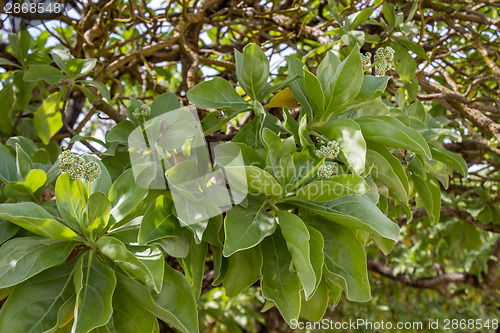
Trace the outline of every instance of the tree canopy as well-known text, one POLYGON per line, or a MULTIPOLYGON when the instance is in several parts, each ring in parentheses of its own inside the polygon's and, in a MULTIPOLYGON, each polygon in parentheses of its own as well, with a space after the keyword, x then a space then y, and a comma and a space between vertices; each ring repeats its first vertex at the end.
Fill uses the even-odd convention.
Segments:
POLYGON ((322 317, 342 322, 350 318, 425 322, 429 319, 489 320, 489 324, 500 315, 500 210, 498 188, 500 177, 500 13, 499 1, 257 1, 203 0, 189 1, 65 1, 62 14, 27 10, 1 15, 0 64, 1 71, 0 126, 0 297, 5 303, 0 311, 0 331, 85 332, 213 331, 286 331, 293 320, 319 321, 322 317), (46 311, 41 320, 26 303, 27 298, 46 311), (45 288, 50 299, 41 298, 40 290, 45 288))

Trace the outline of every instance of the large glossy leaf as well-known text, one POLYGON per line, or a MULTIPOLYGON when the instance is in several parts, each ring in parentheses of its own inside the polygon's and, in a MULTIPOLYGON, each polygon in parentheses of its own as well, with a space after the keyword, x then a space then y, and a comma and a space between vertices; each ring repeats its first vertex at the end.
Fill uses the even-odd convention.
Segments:
POLYGON ((243 99, 234 89, 229 82, 219 77, 216 77, 211 80, 202 82, 187 92, 188 99, 197 106, 201 108, 217 108, 235 111, 244 111, 249 109, 250 105, 246 102, 243 99))
POLYGON ((345 195, 356 194, 364 194, 370 189, 363 177, 357 175, 345 174, 341 174, 339 175, 335 175, 326 180, 316 181, 306 185, 298 190, 295 198, 299 200, 321 202, 329 201, 337 199, 345 195))
POLYGON ((330 51, 326 53, 324 59, 322 60, 317 69, 317 77, 322 87, 326 100, 329 100, 331 96, 335 83, 334 78, 335 80, 335 73, 338 67, 341 62, 337 55, 330 51))
POLYGON ((7 242, 0 247, 0 288, 12 286, 22 282, 44 270, 56 265, 63 263, 68 257, 72 250, 78 243, 76 240, 54 240, 46 238, 36 237, 23 237, 13 239, 7 242))
POLYGON ((63 124, 62 120, 62 116, 59 109, 59 104, 65 93, 66 89, 64 89, 60 92, 52 95, 45 99, 41 106, 35 111, 33 120, 35 128, 40 138, 46 146, 49 142, 51 137, 55 134, 62 128, 63 124))
POLYGON ((69 262, 49 269, 35 276, 16 287, 2 307, 0 313, 0 332, 55 332, 72 310, 73 310, 75 302, 75 292, 73 287, 72 278, 75 262, 71 261, 69 262))
POLYGON ((363 77, 363 70, 360 57, 359 46, 356 45, 353 49, 348 57, 338 65, 333 81, 335 82, 332 94, 330 98, 327 102, 326 109, 328 113, 334 113, 355 99, 359 92, 362 85, 363 77))
POLYGON ((188 254, 185 258, 179 259, 185 273, 185 275, 191 286, 194 295, 197 300, 200 297, 202 288, 203 278, 205 271, 205 262, 207 254, 208 246, 207 242, 202 242, 199 244, 195 243, 194 239, 191 239, 191 243, 188 254))
POLYGON ((113 313, 110 321, 106 326, 106 327, 110 333, 116 332, 125 333, 158 333, 159 331, 158 321, 155 315, 152 314, 135 302, 131 301, 125 289, 121 289, 122 285, 118 284, 113 295, 113 313))
POLYGON ((64 74, 59 70, 52 66, 45 64, 37 64, 29 67, 29 69, 25 72, 23 77, 24 81, 32 81, 43 80, 49 84, 54 85, 58 84, 61 80, 65 78, 64 74))
POLYGON ((138 186, 135 182, 132 170, 128 169, 114 182, 110 190, 109 197, 108 195, 112 207, 111 214, 118 223, 139 204, 146 196, 148 192, 147 190, 138 186))
POLYGON ((310 258, 310 246, 309 244, 310 236, 307 228, 303 221, 297 216, 291 213, 282 211, 278 211, 277 214, 279 226, 287 247, 291 255, 293 264, 299 278, 303 287, 306 298, 307 300, 314 293, 316 286, 316 277, 310 258))
POLYGON ((18 232, 19 228, 19 226, 3 219, 0 219, 0 244, 1 244, 8 240, 12 237, 18 232))
POLYGON ((423 207, 424 206, 430 220, 431 224, 435 224, 439 221, 440 217, 441 199, 441 191, 439 185, 436 180, 431 174, 427 173, 427 179, 422 179, 421 177, 413 175, 411 178, 415 186, 418 196, 419 202, 423 203, 423 207))
POLYGON ((368 161, 374 165, 371 171, 371 176, 380 184, 385 186, 390 189, 397 199, 398 199, 403 203, 407 203, 409 190, 408 179, 404 170, 401 164, 390 152, 385 146, 376 144, 369 144, 367 154, 368 161))
POLYGON ((86 229, 93 235, 97 235, 107 227, 110 216, 111 205, 108 199, 104 193, 100 192, 94 192, 89 198, 86 209, 87 213, 87 221, 86 229))
POLYGON ((325 246, 324 251, 326 267, 335 280, 340 282, 349 300, 363 302, 370 300, 371 296, 370 291, 370 286, 368 280, 366 261, 366 255, 363 247, 356 237, 352 230, 332 223, 326 219, 319 217, 308 216, 303 218, 306 222, 322 233, 324 238, 325 246))
POLYGON ((67 239, 78 238, 75 232, 58 222, 46 211, 40 206, 34 203, 28 202, 24 202, 22 203, 14 203, 0 204, 0 217, 17 225, 38 235, 55 239, 67 239))
MULTIPOLYGON (((107 236, 102 236, 96 243, 97 247, 103 255, 109 258, 116 263, 122 268, 136 277, 141 281, 152 287, 158 292, 161 290, 161 285, 162 281, 157 281, 154 275, 158 270, 155 266, 152 271, 137 257, 131 252, 127 248, 121 241, 113 237, 107 236)), ((159 262, 162 264, 163 259, 161 255, 159 256, 155 255, 150 258, 153 262, 159 262)))
POLYGON ((300 317, 306 319, 310 321, 316 322, 320 321, 323 317, 326 311, 328 305, 329 297, 328 289, 326 281, 322 278, 321 282, 315 292, 309 300, 307 300, 303 297, 301 301, 301 306, 300 317))
POLYGON ((295 272, 290 271, 290 266, 292 258, 288 251, 284 238, 277 232, 270 237, 264 239, 261 246, 263 259, 263 265, 261 271, 261 283, 262 293, 265 298, 274 302, 285 320, 289 323, 294 319, 298 318, 300 311, 300 291, 302 288, 300 280, 295 272))
POLYGON ((228 176, 228 180, 231 182, 232 186, 236 186, 236 189, 243 192, 247 189, 250 193, 261 194, 268 194, 274 197, 279 197, 283 194, 283 189, 273 176, 266 171, 256 166, 226 166, 224 169, 228 176))
POLYGON ((243 54, 236 50, 235 49, 236 68, 236 72, 238 80, 242 87, 253 100, 258 100, 262 91, 265 87, 269 76, 269 61, 267 57, 257 44, 251 43, 246 46, 243 50, 243 54))
POLYGON ((2 144, 0 144, 0 180, 6 183, 17 180, 16 165, 12 155, 8 149, 2 144))
POLYGON ((432 157, 437 160, 442 162, 452 167, 458 171, 463 177, 467 177, 468 171, 467 163, 465 161, 460 155, 449 151, 443 148, 430 147, 432 153, 432 157))
POLYGON ((345 160, 356 174, 360 174, 364 172, 366 157, 366 143, 362 134, 360 126, 353 120, 346 118, 336 118, 338 119, 333 119, 317 127, 318 131, 330 140, 335 140, 339 142, 340 148, 340 156, 345 158, 345 160))
POLYGON ((309 100, 313 108, 313 116, 316 118, 321 118, 325 111, 325 96, 320 82, 317 77, 307 70, 304 70, 304 87, 309 100))
POLYGON ((276 228, 276 222, 274 217, 266 211, 266 203, 258 203, 245 208, 238 205, 227 212, 224 225, 225 231, 225 241, 223 253, 226 258, 238 251, 250 248, 258 244, 267 236, 273 233, 276 228))
POLYGON ((74 332, 85 333, 89 332, 93 329, 106 324, 110 320, 112 313, 112 299, 116 284, 116 277, 114 271, 110 268, 98 262, 91 251, 83 254, 77 264, 73 277, 73 281, 76 293, 76 302, 74 312, 74 320, 72 331, 74 332))
POLYGON ((181 332, 188 333, 193 333, 198 332, 198 317, 194 297, 189 283, 182 273, 176 271, 167 265, 165 268, 164 279, 164 286, 159 294, 153 296, 143 285, 128 277, 118 274, 118 285, 125 290, 130 297, 130 300, 134 302, 181 332))
POLYGON ((222 282, 227 296, 230 297, 236 296, 255 283, 259 277, 260 269, 262 265, 262 257, 260 247, 256 245, 256 247, 241 251, 235 253, 228 258, 228 264, 225 276, 222 282))
POLYGON ((371 116, 358 118, 355 120, 361 128, 364 138, 367 140, 393 147, 406 149, 425 156, 429 159, 432 157, 430 149, 427 143, 421 134, 393 117, 387 116, 371 116))
POLYGON ((314 272, 316 279, 315 284, 315 288, 319 288, 318 287, 321 281, 324 263, 324 252, 323 254, 324 246, 324 240, 322 235, 320 232, 309 225, 306 225, 310 236, 310 241, 309 239, 310 247, 310 254, 311 262, 314 272))
POLYGON ((153 202, 144 215, 140 228, 138 239, 139 244, 146 244, 150 242, 161 238, 168 237, 180 236, 184 233, 179 224, 172 212, 172 208, 173 204, 172 200, 162 194, 153 202))
POLYGON ((82 232, 83 215, 87 199, 87 190, 84 184, 79 180, 72 180, 67 173, 62 173, 56 181, 55 191, 56 197, 56 202, 63 221, 69 226, 75 230, 82 232))
POLYGON ((308 118, 313 120, 312 107, 307 97, 304 87, 304 64, 299 58, 291 56, 285 56, 288 67, 288 79, 294 76, 298 76, 294 81, 289 84, 289 87, 294 96, 299 102, 308 118))
POLYGON ((366 195, 348 195, 332 201, 321 203, 310 202, 295 200, 297 201, 289 200, 297 205, 319 214, 336 223, 345 227, 362 230, 366 231, 373 235, 379 236, 377 244, 385 254, 389 253, 397 240, 399 236, 399 228, 397 224, 386 217, 374 203, 366 195))
POLYGON ((43 170, 37 169, 32 169, 28 174, 23 182, 14 182, 8 183, 5 187, 3 191, 4 196, 15 198, 15 199, 25 201, 32 201, 37 202, 47 180, 47 175, 43 170))

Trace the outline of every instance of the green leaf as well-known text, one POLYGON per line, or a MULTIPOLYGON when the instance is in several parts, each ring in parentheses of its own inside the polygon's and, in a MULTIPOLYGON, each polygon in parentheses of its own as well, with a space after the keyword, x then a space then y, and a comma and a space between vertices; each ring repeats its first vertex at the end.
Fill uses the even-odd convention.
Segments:
POLYGON ((194 296, 188 281, 181 273, 166 265, 164 276, 164 286, 159 294, 152 296, 150 292, 142 285, 128 277, 118 274, 118 284, 120 288, 126 290, 131 300, 181 332, 190 333, 194 333, 198 332, 198 316, 194 296))
POLYGON ((349 28, 347 28, 351 30, 355 29, 369 19, 375 8, 371 7, 369 7, 357 12, 352 14, 348 16, 346 20, 346 24, 349 23, 349 28))
POLYGON ((228 261, 227 270, 224 278, 222 282, 224 287, 225 292, 228 297, 233 297, 238 295, 254 284, 258 279, 260 270, 262 266, 262 256, 259 245, 249 249, 237 252, 230 256, 227 261, 228 261))
POLYGON ((309 240, 310 248, 310 256, 311 262, 314 272, 316 278, 315 285, 316 289, 320 283, 322 279, 322 275, 324 263, 324 252, 323 254, 324 246, 324 240, 322 234, 318 231, 312 227, 306 224, 310 237, 310 242, 309 240))
POLYGON ((291 213, 282 211, 278 211, 277 214, 280 229, 292 258, 292 262, 303 287, 306 299, 310 299, 316 288, 316 277, 310 258, 310 249, 309 244, 310 236, 307 228, 303 221, 297 216, 291 213))
POLYGON ((75 302, 75 293, 71 277, 73 273, 75 262, 72 261, 49 269, 35 276, 16 287, 10 295, 0 311, 0 332, 55 332, 63 323, 73 309, 75 302))
POLYGON ((17 171, 16 164, 10 151, 2 144, 0 144, 0 179, 5 183, 17 180, 17 171))
POLYGON ((152 314, 135 302, 131 301, 128 296, 127 290, 122 287, 122 285, 118 284, 113 295, 113 312, 111 320, 106 326, 109 330, 109 332, 143 333, 147 332, 150 333, 155 333, 159 332, 158 320, 155 315, 152 314))
POLYGON ((72 250, 78 243, 73 240, 55 240, 37 237, 23 237, 13 239, 7 242, 0 247, 0 288, 12 286, 22 282, 44 270, 56 265, 63 263, 68 257, 72 250))
POLYGON ((357 175, 345 174, 331 176, 328 180, 321 180, 310 183, 299 189, 296 194, 295 198, 299 200, 321 202, 329 201, 337 199, 345 195, 354 194, 364 194, 370 189, 363 177, 357 175))
POLYGON ((57 65, 60 69, 66 72, 66 64, 69 60, 74 58, 68 49, 61 45, 59 45, 51 50, 51 54, 52 58, 57 65))
POLYGON ((236 50, 235 49, 236 70, 236 74, 239 82, 247 94, 254 100, 258 100, 261 92, 265 87, 269 76, 269 60, 257 44, 249 43, 243 50, 243 54, 236 50))
POLYGON ((44 64, 34 65, 30 66, 28 70, 24 73, 23 80, 26 81, 34 81, 43 80, 49 84, 53 85, 57 85, 59 82, 65 78, 65 75, 59 70, 52 66, 44 64))
POLYGON ((333 81, 334 85, 332 94, 326 105, 326 112, 329 114, 334 114, 353 101, 358 94, 361 88, 363 79, 363 70, 360 56, 359 47, 357 44, 353 49, 348 57, 338 65, 333 81))
POLYGON ((423 203, 431 224, 434 225, 438 223, 440 219, 441 197, 441 191, 438 183, 434 177, 430 174, 428 172, 425 180, 418 176, 414 175, 410 176, 410 178, 413 182, 416 190, 418 194, 419 201, 423 203))
POLYGON ((81 180, 72 180, 67 173, 62 173, 56 181, 55 191, 56 197, 56 203, 62 218, 65 223, 72 228, 80 232, 83 232, 83 216, 87 200, 87 189, 81 180))
POLYGON ((35 112, 33 122, 34 120, 35 129, 43 143, 46 145, 49 143, 51 137, 55 134, 61 129, 63 125, 62 116, 59 109, 59 105, 66 91, 66 86, 60 92, 53 94, 46 98, 42 104, 35 112))
POLYGON ((102 83, 97 81, 87 80, 80 80, 82 81, 77 81, 87 87, 93 87, 97 89, 100 93, 102 97, 108 100, 111 100, 111 97, 108 88, 102 83))
POLYGON ((285 56, 288 67, 288 78, 292 77, 297 76, 296 80, 290 83, 289 87, 295 97, 303 108, 305 114, 307 115, 308 119, 313 119, 312 107, 307 97, 306 92, 304 88, 304 63, 299 59, 295 57, 291 56, 285 56))
POLYGON ((468 174, 468 169, 467 164, 463 158, 458 154, 449 151, 443 148, 429 147, 432 153, 432 157, 437 160, 442 162, 452 167, 458 171, 465 179, 468 174))
POLYGON ((93 235, 97 235, 107 227, 110 215, 111 204, 105 194, 101 192, 94 192, 89 198, 86 208, 87 214, 86 229, 93 235))
POLYGON ((55 220, 51 215, 40 206, 34 203, 28 202, 21 203, 12 203, 0 204, 0 217, 20 226, 21 227, 38 235, 55 239, 71 239, 79 237, 73 231, 55 220))
POLYGON ((270 195, 274 197, 279 197, 283 194, 283 189, 273 176, 266 171, 256 166, 225 166, 224 169, 228 177, 229 182, 238 190, 245 193, 247 190, 251 193, 262 194, 262 193, 270 195))
POLYGON ((186 257, 188 255, 190 244, 189 240, 186 239, 186 237, 173 236, 169 236, 157 240, 152 243, 161 247, 163 251, 164 251, 169 255, 173 257, 180 258, 186 257))
POLYGON ((1 244, 13 237, 19 230, 19 226, 3 219, 0 219, 0 244, 1 244))
POLYGON ((389 188, 398 200, 406 204, 408 201, 408 196, 409 190, 408 179, 402 166, 398 159, 394 157, 386 147, 382 145, 374 144, 370 143, 368 146, 367 156, 369 163, 373 163, 374 167, 371 171, 371 176, 380 184, 389 188))
POLYGON ((47 176, 43 170, 33 169, 28 174, 23 182, 13 182, 9 183, 5 186, 3 194, 5 196, 14 198, 18 200, 27 201, 31 201, 38 202, 41 192, 45 186, 47 180, 47 176))
POLYGON ((290 324, 291 321, 298 318, 300 311, 300 291, 302 287, 299 278, 295 272, 290 271, 290 266, 292 258, 286 246, 285 240, 277 232, 270 237, 264 239, 261 246, 263 259, 263 265, 261 271, 261 282, 262 294, 266 299, 271 300, 275 303, 286 322, 290 324))
POLYGON ((110 190, 108 197, 111 203, 112 208, 111 210, 111 214, 115 219, 118 223, 137 206, 141 203, 148 193, 147 189, 142 188, 136 185, 132 170, 129 169, 123 172, 113 184, 110 190))
POLYGON ((150 117, 153 118, 161 115, 167 112, 177 109, 181 107, 180 103, 175 94, 168 92, 155 98, 151 105, 150 104, 151 109, 151 113, 150 117))
POLYGON ((331 279, 331 275, 341 283, 343 288, 346 292, 347 298, 352 301, 363 302, 370 300, 371 297, 366 264, 366 255, 363 247, 358 240, 352 230, 332 223, 324 218, 308 216, 303 218, 305 222, 309 224, 322 233, 325 244, 324 252, 325 256, 325 265, 329 274, 325 277, 331 279))
POLYGON ((121 241, 113 237, 108 236, 104 236, 99 238, 96 244, 101 253, 116 263, 123 269, 136 277, 141 281, 152 287, 158 292, 161 290, 161 283, 158 284, 152 271, 131 252, 127 248, 121 241))
POLYGON ((195 299, 197 299, 200 297, 205 269, 205 262, 207 254, 208 246, 207 242, 201 242, 200 244, 196 244, 195 240, 191 238, 191 243, 188 255, 186 257, 179 260, 182 266, 186 276, 192 288, 195 299))
POLYGON ((304 87, 309 100, 313 108, 313 116, 316 118, 321 118, 325 111, 325 96, 322 89, 320 82, 317 77, 307 70, 304 69, 304 87))
POLYGON ((187 96, 192 103, 201 108, 215 108, 236 111, 244 111, 250 109, 250 104, 244 101, 242 97, 236 92, 229 82, 219 77, 216 77, 209 81, 204 81, 188 91, 187 96))
POLYGON ((314 322, 319 322, 323 317, 326 311, 328 304, 329 298, 328 289, 326 281, 323 278, 315 292, 309 300, 302 298, 301 305, 300 317, 308 320, 314 322))
POLYGON ((16 143, 15 145, 16 153, 17 178, 22 181, 26 178, 28 174, 33 168, 32 162, 30 157, 20 145, 16 143))
POLYGON ((93 252, 87 252, 81 256, 74 273, 73 278, 76 294, 76 302, 74 312, 74 321, 72 329, 73 332, 85 333, 89 332, 93 329, 106 324, 110 320, 112 313, 112 298, 117 281, 114 271, 110 268, 98 262, 93 256, 93 252))
POLYGON ((266 211, 266 203, 258 203, 245 208, 238 206, 231 208, 226 214, 224 226, 225 230, 225 241, 223 253, 226 258, 238 251, 248 249, 260 243, 266 237, 273 233, 276 228, 276 222, 274 217, 266 211))
POLYGON ((385 18, 387 22, 392 28, 395 27, 396 24, 395 11, 394 5, 389 3, 384 3, 383 6, 382 10, 385 18))
POLYGON ((348 195, 332 201, 321 203, 310 202, 295 200, 289 200, 298 206, 306 208, 313 212, 317 213, 342 226, 362 230, 382 238, 377 244, 385 254, 390 252, 394 244, 399 239, 399 229, 398 225, 386 217, 372 201, 365 195, 348 195))
POLYGON ((330 99, 335 83, 334 79, 335 77, 335 73, 337 69, 341 62, 337 55, 330 51, 326 53, 324 58, 319 65, 317 69, 317 77, 322 86, 322 90, 324 93, 325 99, 328 100, 330 99))
POLYGON ((425 156, 429 159, 432 157, 430 149, 427 143, 420 133, 402 123, 401 121, 389 116, 371 116, 367 117, 357 118, 356 121, 359 125, 365 139, 377 143, 384 144, 388 146, 406 149, 425 156))
POLYGON ((11 117, 11 113, 14 106, 15 100, 14 92, 12 84, 4 85, 0 91, 0 99, 2 102, 0 105, 0 116, 4 120, 0 122, 0 131, 6 134, 11 133, 12 129, 11 117))
POLYGON ((5 66, 3 65, 18 67, 20 66, 16 64, 7 59, 4 58, 0 58, 0 66, 5 66))
POLYGON ((161 290, 163 286, 163 279, 165 262, 165 258, 162 251, 158 247, 154 246, 134 246, 130 245, 126 247, 130 252, 144 264, 149 271, 154 283, 154 289, 161 290))
POLYGON ((385 90, 388 82, 391 77, 389 76, 380 76, 364 75, 362 85, 358 94, 353 102, 353 105, 350 107, 371 101, 381 96, 385 90))
POLYGON ((172 212, 173 202, 167 196, 161 195, 152 203, 144 215, 140 228, 138 239, 139 244, 145 244, 158 239, 166 237, 180 236, 184 233, 172 212))
POLYGON ((366 157, 366 143, 362 133, 362 130, 356 122, 350 119, 344 118, 336 118, 338 119, 333 119, 317 127, 318 131, 328 139, 338 141, 340 148, 340 155, 348 164, 356 174, 364 173, 366 157))

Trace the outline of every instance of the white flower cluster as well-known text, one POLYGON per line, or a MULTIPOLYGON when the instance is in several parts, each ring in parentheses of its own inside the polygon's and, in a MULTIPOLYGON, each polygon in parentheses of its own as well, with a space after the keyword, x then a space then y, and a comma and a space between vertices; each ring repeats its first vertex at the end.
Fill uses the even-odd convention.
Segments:
POLYGON ((326 179, 330 178, 333 175, 334 171, 334 167, 331 165, 323 164, 318 168, 317 173, 318 178, 322 179, 326 179))
POLYGON ((361 54, 361 59, 363 67, 367 67, 371 65, 371 56, 372 56, 370 52, 367 52, 365 55, 361 54))
POLYGON ((149 105, 143 104, 140 108, 136 108, 132 113, 133 117, 136 118, 136 119, 141 117, 142 116, 146 117, 150 115, 151 111, 151 109, 149 105))
POLYGON ((316 150, 316 156, 320 158, 324 157, 331 160, 335 159, 338 154, 340 151, 340 147, 338 142, 334 140, 328 142, 326 146, 321 146, 319 150, 316 150))
POLYGON ((67 173, 71 178, 75 180, 81 178, 89 182, 96 180, 100 175, 100 168, 98 162, 86 162, 82 157, 74 155, 71 151, 67 150, 61 153, 59 157, 60 166, 60 170, 67 173))
POLYGON ((381 76, 385 75, 385 73, 391 66, 393 59, 395 51, 391 47, 387 46, 388 47, 384 47, 377 49, 377 50, 374 57, 374 60, 376 63, 380 61, 381 62, 376 65, 375 73, 377 76, 381 76))

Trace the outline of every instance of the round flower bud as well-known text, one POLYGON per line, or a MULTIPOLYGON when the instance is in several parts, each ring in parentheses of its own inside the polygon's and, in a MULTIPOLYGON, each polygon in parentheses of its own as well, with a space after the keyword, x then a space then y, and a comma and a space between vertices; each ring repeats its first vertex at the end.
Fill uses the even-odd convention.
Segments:
POLYGON ((327 159, 331 159, 331 160, 335 159, 340 151, 340 147, 338 142, 334 140, 327 142, 327 145, 324 145, 320 147, 321 148, 316 151, 316 156, 320 158, 324 157, 327 159))
POLYGON ((391 47, 387 46, 388 47, 384 47, 377 49, 374 59, 375 62, 379 62, 376 66, 375 70, 375 74, 378 76, 383 76, 385 73, 391 66, 393 59, 395 51, 391 47))
POLYGON ((74 160, 75 156, 74 155, 71 151, 67 150, 65 150, 59 155, 58 159, 60 163, 60 170, 63 172, 68 172, 68 171, 73 165, 74 160))
POLYGON ((97 162, 91 161, 92 162, 87 162, 84 166, 85 171, 84 169, 83 179, 89 182, 93 181, 99 178, 101 172, 99 164, 97 162))
POLYGON ((85 172, 85 162, 83 158, 78 156, 75 156, 72 165, 67 172, 70 177, 75 180, 83 177, 83 176, 85 172))
POLYGON ((318 178, 322 179, 326 179, 330 178, 333 174, 334 173, 334 169, 332 165, 323 164, 318 168, 317 173, 318 178))
POLYGON ((141 115, 141 110, 138 108, 137 108, 132 112, 132 116, 135 118, 139 118, 141 115))
POLYGON ((141 115, 146 117, 150 115, 151 110, 149 106, 145 104, 141 106, 141 115))
POLYGON ((362 64, 364 67, 367 67, 371 65, 371 53, 369 52, 368 51, 365 55, 361 54, 361 58, 362 64))

